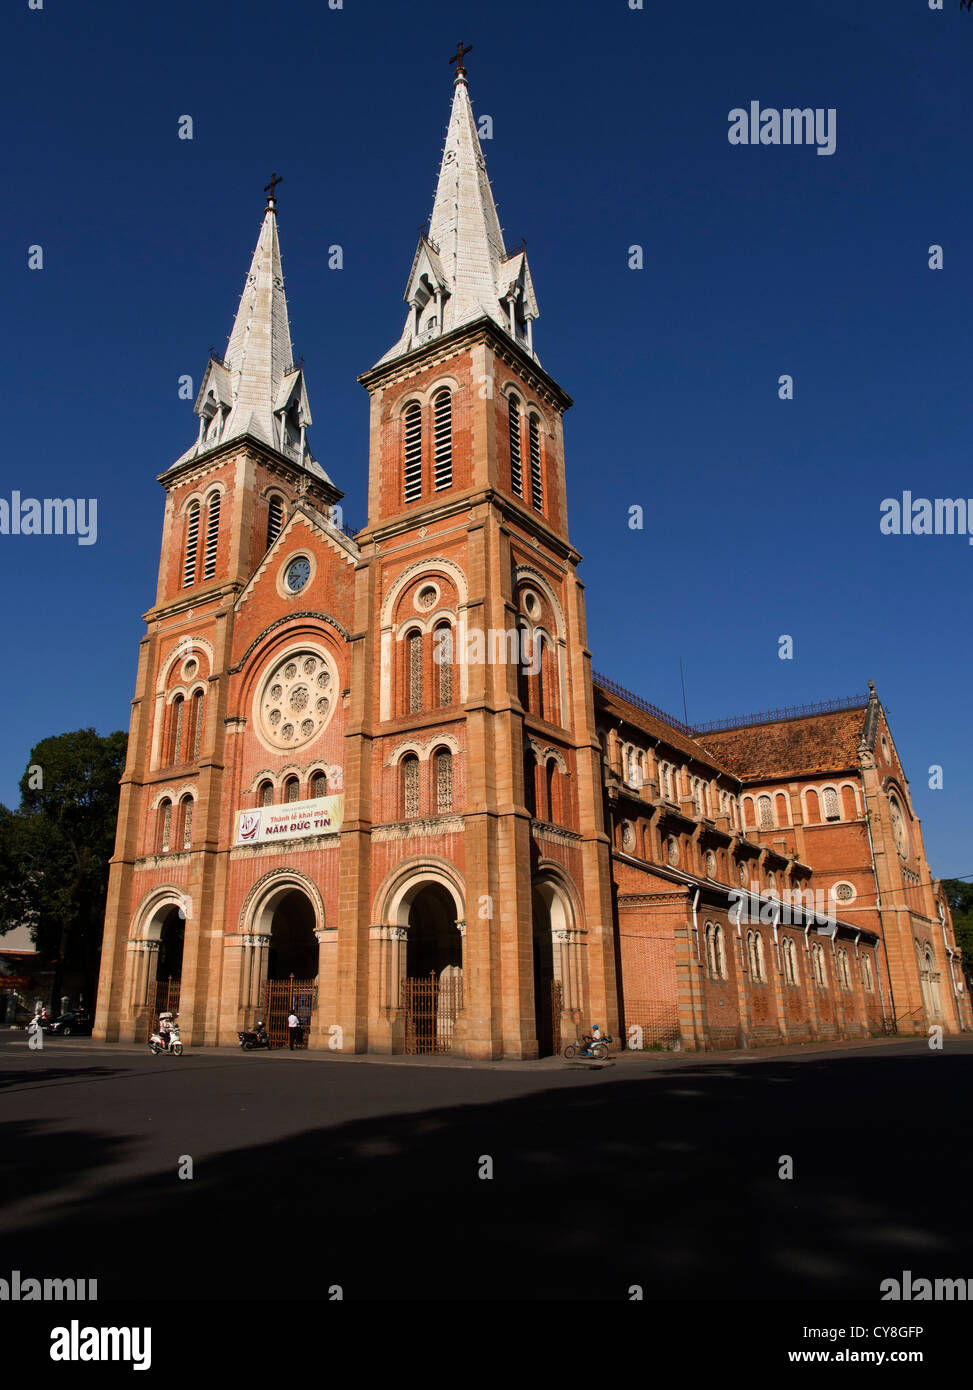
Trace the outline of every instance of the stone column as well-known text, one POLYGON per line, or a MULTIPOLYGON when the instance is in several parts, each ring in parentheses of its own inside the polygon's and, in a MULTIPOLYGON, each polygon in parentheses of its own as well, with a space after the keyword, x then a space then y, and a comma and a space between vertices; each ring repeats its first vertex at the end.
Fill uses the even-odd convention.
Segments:
POLYGON ((316 1016, 309 1039, 309 1048, 321 1048, 339 1051, 342 1033, 331 1034, 332 1025, 337 1026, 337 967, 338 933, 337 927, 316 928, 315 933, 319 946, 318 986, 316 1016))
POLYGON ((405 1041, 405 1014, 400 1004, 401 981, 405 976, 407 928, 383 924, 369 927, 369 1050, 384 1053, 403 1053, 405 1041))
POLYGON ((159 941, 140 938, 129 942, 128 949, 130 956, 131 986, 128 1027, 123 1024, 120 1035, 122 1041, 147 1041, 153 1020, 148 996, 150 984, 155 980, 158 961, 159 941))

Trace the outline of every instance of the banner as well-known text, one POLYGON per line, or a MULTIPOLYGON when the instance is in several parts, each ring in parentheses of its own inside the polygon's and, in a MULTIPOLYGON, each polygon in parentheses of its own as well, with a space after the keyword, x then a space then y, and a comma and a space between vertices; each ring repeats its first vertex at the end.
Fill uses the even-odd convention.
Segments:
POLYGON ((343 795, 339 794, 309 800, 238 811, 235 844, 254 844, 338 832, 342 819, 343 795))

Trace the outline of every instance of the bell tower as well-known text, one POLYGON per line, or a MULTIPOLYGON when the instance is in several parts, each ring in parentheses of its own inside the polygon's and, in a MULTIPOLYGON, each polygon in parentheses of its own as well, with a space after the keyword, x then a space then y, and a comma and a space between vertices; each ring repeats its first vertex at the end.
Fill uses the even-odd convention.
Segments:
POLYGON ((370 396, 370 463, 367 525, 357 538, 360 547, 348 734, 339 981, 340 1019, 355 1048, 402 1050, 401 987, 417 962, 426 888, 438 883, 455 933, 442 960, 462 961, 462 1007, 456 1020, 454 1050, 472 1057, 534 1057, 593 1021, 617 1028, 608 841, 603 825, 600 746, 596 736, 579 557, 568 537, 561 419, 572 400, 540 364, 533 341, 538 308, 525 248, 506 250, 479 141, 460 48, 452 107, 431 217, 416 247, 405 290, 406 322, 397 343, 360 380, 370 396), (362 983, 363 960, 370 960, 366 1024, 362 983))

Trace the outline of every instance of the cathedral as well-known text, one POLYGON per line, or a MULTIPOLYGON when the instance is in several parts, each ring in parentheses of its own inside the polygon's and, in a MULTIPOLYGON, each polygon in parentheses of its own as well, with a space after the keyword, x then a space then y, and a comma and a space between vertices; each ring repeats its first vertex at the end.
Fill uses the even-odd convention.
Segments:
POLYGON ((693 727, 592 671, 578 554, 569 538, 562 420, 572 400, 540 364, 534 345, 538 304, 525 250, 507 251, 483 159, 461 52, 433 210, 408 272, 402 336, 359 380, 370 399, 368 523, 352 536, 341 523, 340 489, 313 455, 309 386, 292 350, 273 182, 225 356, 210 355, 196 399, 197 438, 159 479, 166 492, 158 586, 141 644, 108 898, 95 1031, 101 1040, 144 1040, 160 1009, 177 1009, 189 1045, 231 1045, 260 1018, 278 1044, 294 1011, 307 1047, 349 1053, 447 1053, 475 1060, 553 1055, 596 1023, 620 1046, 693 1050, 970 1029, 971 1013, 947 904, 930 871, 905 776, 878 693, 693 727))

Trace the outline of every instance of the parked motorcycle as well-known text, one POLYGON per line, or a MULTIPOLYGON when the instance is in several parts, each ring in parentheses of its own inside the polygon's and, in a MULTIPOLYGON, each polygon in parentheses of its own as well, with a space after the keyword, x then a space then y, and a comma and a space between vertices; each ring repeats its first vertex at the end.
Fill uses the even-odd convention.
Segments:
POLYGON ((270 1039, 262 1021, 258 1021, 253 1030, 243 1030, 238 1032, 238 1036, 242 1050, 252 1050, 264 1048, 270 1049, 270 1039))
POLYGON ((177 1056, 182 1055, 183 1047, 181 1041, 178 1022, 173 1015, 163 1013, 160 1017, 160 1025, 159 1030, 151 1035, 148 1045, 153 1055, 157 1055, 161 1052, 167 1052, 177 1056), (163 1026, 168 1022, 168 1027, 163 1026))

